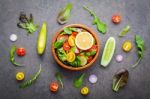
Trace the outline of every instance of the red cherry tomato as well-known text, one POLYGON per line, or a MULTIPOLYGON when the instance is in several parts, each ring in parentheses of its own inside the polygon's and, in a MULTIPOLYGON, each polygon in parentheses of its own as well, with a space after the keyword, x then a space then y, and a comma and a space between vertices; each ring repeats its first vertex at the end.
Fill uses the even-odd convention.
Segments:
POLYGON ((92 56, 88 57, 88 58, 87 62, 90 63, 93 59, 93 57, 92 56))
POLYGON ((25 48, 20 47, 22 48, 17 48, 17 55, 19 56, 23 56, 27 53, 26 52, 25 48))
POLYGON ((121 16, 119 15, 113 15, 112 18, 112 22, 116 24, 120 23, 121 21, 121 16))
POLYGON ((62 34, 58 35, 57 40, 64 39, 66 42, 68 39, 68 35, 60 35, 62 34))
POLYGON ((93 45, 90 49, 86 50, 89 52, 93 51, 93 50, 97 51, 97 45, 93 45))
POLYGON ((70 46, 68 42, 65 42, 63 45, 63 49, 66 51, 68 51, 70 48, 70 46))
POLYGON ((50 83, 49 87, 50 91, 55 92, 57 92, 59 87, 58 83, 57 82, 53 82, 51 83, 50 83))
POLYGON ((79 33, 75 32, 72 32, 72 36, 75 37, 77 37, 75 36, 79 33))

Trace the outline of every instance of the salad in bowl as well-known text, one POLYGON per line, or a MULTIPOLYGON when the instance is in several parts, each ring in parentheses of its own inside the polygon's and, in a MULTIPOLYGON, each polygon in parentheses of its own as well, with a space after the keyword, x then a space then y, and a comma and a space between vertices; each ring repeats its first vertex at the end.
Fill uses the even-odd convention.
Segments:
POLYGON ((93 30, 84 25, 78 24, 73 24, 66 26, 59 30, 58 31, 53 39, 52 46, 52 51, 54 58, 59 65, 67 69, 72 70, 76 70, 74 71, 81 70, 82 70, 91 66, 95 61, 99 54, 100 47, 100 43, 98 38, 93 30))

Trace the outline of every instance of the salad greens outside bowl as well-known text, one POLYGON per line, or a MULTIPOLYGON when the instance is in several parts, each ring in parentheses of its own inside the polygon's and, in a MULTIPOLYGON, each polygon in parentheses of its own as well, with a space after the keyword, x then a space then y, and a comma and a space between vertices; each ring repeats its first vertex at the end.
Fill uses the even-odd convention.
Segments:
POLYGON ((79 24, 71 24, 66 26, 65 26, 57 31, 54 37, 53 36, 52 44, 51 48, 53 56, 55 60, 59 65, 60 66, 68 70, 77 71, 86 69, 92 66, 92 65, 96 60, 100 52, 100 41, 95 32, 90 28, 85 25, 79 24), (55 42, 59 39, 57 39, 60 34, 64 31, 64 28, 79 28, 84 30, 91 34, 93 36, 95 44, 97 48, 97 50, 91 61, 86 64, 82 66, 73 66, 69 64, 67 64, 61 60, 60 59, 58 56, 57 52, 56 54, 55 42))

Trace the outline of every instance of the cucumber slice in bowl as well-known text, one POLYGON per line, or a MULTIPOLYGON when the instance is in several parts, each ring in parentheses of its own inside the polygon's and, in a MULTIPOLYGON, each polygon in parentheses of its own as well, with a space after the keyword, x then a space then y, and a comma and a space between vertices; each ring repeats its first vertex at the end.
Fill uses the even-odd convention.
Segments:
POLYGON ((101 64, 103 67, 107 67, 111 60, 113 56, 115 49, 116 44, 115 39, 114 37, 109 37, 107 41, 106 42, 102 56, 101 63, 101 64))
POLYGON ((84 56, 80 56, 81 66, 83 66, 87 64, 87 58, 84 56))

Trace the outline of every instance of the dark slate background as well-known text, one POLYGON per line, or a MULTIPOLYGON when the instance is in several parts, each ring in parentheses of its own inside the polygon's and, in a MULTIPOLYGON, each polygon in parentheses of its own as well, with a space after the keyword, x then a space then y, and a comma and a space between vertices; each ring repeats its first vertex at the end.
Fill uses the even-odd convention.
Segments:
POLYGON ((0 0, 0 59, 0 99, 64 99, 126 99, 150 99, 150 62, 149 64, 150 55, 150 0, 0 0), (72 2, 73 6, 71 17, 66 25, 68 24, 77 23, 84 24, 94 29, 100 39, 102 44, 101 49, 100 55, 97 60, 92 67, 84 71, 76 72, 67 71, 59 67, 53 58, 50 50, 52 38, 55 33, 58 29, 63 27, 65 25, 59 25, 56 21, 56 17, 61 9, 65 6, 67 2, 72 2), (20 11, 24 11, 28 14, 31 13, 33 14, 35 23, 41 26, 43 22, 47 21, 48 25, 48 30, 47 45, 45 53, 42 57, 38 57, 36 50, 36 46, 39 29, 32 35, 27 36, 26 30, 19 29, 16 25, 19 15, 20 11), (107 68, 104 68, 99 65, 101 55, 104 47, 104 42, 111 36, 116 37, 116 50, 114 56, 121 53, 124 57, 124 61, 121 63, 117 63, 114 57, 110 64, 107 68), (131 40, 134 45, 134 34, 140 34, 145 41, 145 47, 146 49, 144 58, 138 66, 137 68, 133 69, 131 67, 132 63, 133 65, 137 59, 137 54, 135 46, 133 48, 131 52, 127 53, 123 52, 121 48, 123 41, 127 40, 131 40), (129 81, 126 87, 118 93, 114 93, 111 88, 112 84, 112 78, 114 73, 121 68, 127 68, 129 71, 129 81), (39 64, 42 64, 42 72, 39 78, 36 83, 29 87, 24 89, 18 89, 19 83, 15 79, 15 74, 19 71, 25 72, 26 76, 26 80, 30 79, 39 69, 39 64), (12 44, 15 44, 19 47, 25 47, 27 51, 26 57, 18 58, 16 55, 16 60, 21 63, 25 63, 26 67, 20 68, 12 65, 9 60, 9 50, 12 44), (91 24, 93 18, 89 14, 89 13, 82 8, 82 5, 86 5, 92 10, 100 17, 102 21, 107 22, 108 28, 106 35, 104 35, 98 32, 95 26, 91 24), (80 75, 82 72, 86 73, 86 77, 84 85, 90 87, 90 94, 85 97, 80 94, 80 90, 73 87, 72 85, 73 79, 80 75), (58 93, 54 94, 49 91, 49 83, 56 80, 54 75, 57 71, 61 72, 64 76, 64 89, 60 89, 58 93), (118 35, 121 30, 125 25, 129 25, 132 27, 130 32, 128 33, 126 37, 119 39, 118 35), (122 22, 118 25, 114 25, 111 21, 111 16, 116 13, 119 13, 122 17, 122 22), (98 77, 98 82, 92 85, 88 81, 88 75, 95 73, 98 77), (9 41, 9 36, 13 33, 18 34, 18 41, 13 43, 9 41))

